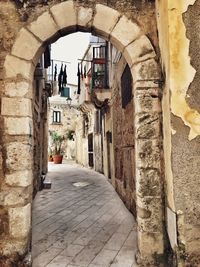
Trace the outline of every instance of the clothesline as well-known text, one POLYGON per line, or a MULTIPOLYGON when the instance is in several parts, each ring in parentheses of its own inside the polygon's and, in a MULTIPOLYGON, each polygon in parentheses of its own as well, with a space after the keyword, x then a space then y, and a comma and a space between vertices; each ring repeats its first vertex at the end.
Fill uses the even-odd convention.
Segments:
POLYGON ((92 62, 92 60, 88 60, 78 59, 78 61, 85 62, 92 62))
POLYGON ((58 60, 56 59, 52 59, 52 61, 57 62, 59 62, 67 64, 71 64, 71 62, 67 61, 58 60))

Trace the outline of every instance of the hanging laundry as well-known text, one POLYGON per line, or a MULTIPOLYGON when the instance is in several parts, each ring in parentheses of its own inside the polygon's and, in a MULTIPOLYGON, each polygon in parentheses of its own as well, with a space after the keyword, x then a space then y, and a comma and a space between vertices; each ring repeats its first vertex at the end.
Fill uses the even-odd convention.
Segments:
POLYGON ((62 87, 65 88, 63 87, 67 85, 67 75, 66 66, 65 64, 63 75, 63 82, 62 87))
POLYGON ((54 81, 58 80, 57 79, 57 64, 55 64, 54 73, 54 81))
POLYGON ((87 76, 86 64, 85 66, 84 64, 84 78, 88 77, 87 76))
POLYGON ((51 60, 50 49, 50 45, 47 45, 47 46, 44 53, 44 68, 49 68, 47 67, 51 66, 51 60))
POLYGON ((77 73, 78 79, 78 87, 77 94, 79 94, 80 96, 81 88, 81 76, 80 67, 80 63, 78 63, 78 69, 77 73))
POLYGON ((58 83, 59 89, 59 93, 61 93, 63 84, 63 63, 61 66, 60 72, 58 76, 58 83))
POLYGON ((81 65, 80 73, 82 80, 83 78, 83 70, 82 63, 80 63, 81 65))

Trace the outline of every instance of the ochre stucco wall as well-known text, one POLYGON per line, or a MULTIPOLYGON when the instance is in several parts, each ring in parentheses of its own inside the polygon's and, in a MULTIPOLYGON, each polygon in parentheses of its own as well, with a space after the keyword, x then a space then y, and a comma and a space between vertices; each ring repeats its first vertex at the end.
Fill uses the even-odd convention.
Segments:
POLYGON ((199 17, 198 12, 200 5, 200 1, 190 0, 172 1, 174 0, 162 1, 157 0, 157 17, 160 49, 162 65, 165 81, 163 88, 163 113, 164 135, 165 176, 166 206, 177 214, 178 254, 179 261, 187 262, 195 266, 200 263, 199 255, 200 239, 200 232, 199 221, 200 217, 199 192, 200 182, 199 177, 200 169, 199 165, 200 159, 200 117, 198 104, 199 102, 199 85, 200 81, 199 72, 200 72, 199 65, 199 17))

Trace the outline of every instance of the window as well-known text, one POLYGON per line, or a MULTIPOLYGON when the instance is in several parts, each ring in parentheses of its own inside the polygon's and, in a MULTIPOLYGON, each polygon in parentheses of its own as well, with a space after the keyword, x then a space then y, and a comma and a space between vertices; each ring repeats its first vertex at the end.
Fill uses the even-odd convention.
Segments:
POLYGON ((95 89, 103 89, 108 88, 108 84, 107 61, 107 46, 100 46, 98 47, 93 47, 93 53, 92 72, 92 87, 95 89))
POLYGON ((53 123, 61 123, 61 111, 53 111, 53 123))
POLYGON ((83 138, 85 138, 88 133, 89 121, 87 114, 83 114, 83 138))
POLYGON ((61 91, 61 97, 68 97, 66 98, 70 97, 70 88, 68 87, 64 87, 61 91))
POLYGON ((95 126, 94 130, 96 134, 98 134, 102 132, 102 124, 103 116, 101 110, 97 110, 95 116, 95 126))
POLYGON ((132 98, 132 75, 129 67, 128 64, 127 64, 121 78, 121 92, 122 104, 122 108, 126 108, 126 107, 131 100, 132 98))

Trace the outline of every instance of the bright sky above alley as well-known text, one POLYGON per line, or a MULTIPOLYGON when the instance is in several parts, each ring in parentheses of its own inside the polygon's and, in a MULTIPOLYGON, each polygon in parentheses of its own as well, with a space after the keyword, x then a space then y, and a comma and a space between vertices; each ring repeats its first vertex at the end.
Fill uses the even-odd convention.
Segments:
MULTIPOLYGON (((90 38, 90 34, 88 33, 76 32, 78 33, 71 34, 62 38, 61 38, 51 46, 51 55, 52 59, 54 59, 62 61, 67 61, 71 64, 67 64, 67 68, 68 82, 69 83, 77 84, 77 69, 78 59, 82 58, 89 44, 90 38)), ((59 72, 59 67, 58 70, 59 72)))

